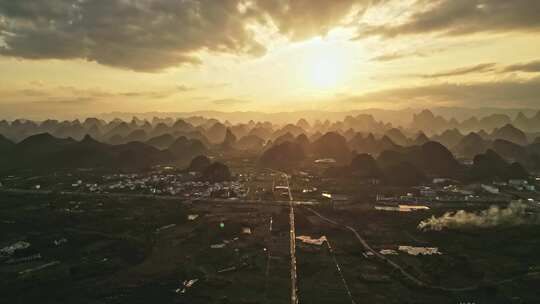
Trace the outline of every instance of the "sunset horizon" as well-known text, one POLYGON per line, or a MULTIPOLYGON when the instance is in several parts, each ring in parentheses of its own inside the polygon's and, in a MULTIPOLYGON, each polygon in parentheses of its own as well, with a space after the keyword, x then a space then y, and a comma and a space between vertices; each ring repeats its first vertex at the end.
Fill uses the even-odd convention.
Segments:
POLYGON ((166 0, 105 2, 101 1, 0 1, 0 111, 6 115, 21 117, 38 113, 93 115, 106 112, 188 112, 205 110, 246 111, 350 110, 373 108, 426 108, 434 106, 528 108, 537 106, 540 87, 539 24, 535 15, 539 9, 538 2, 522 0, 509 2, 493 0, 471 1, 367 1, 349 0, 330 3, 325 1, 170 1, 166 0))
POLYGON ((523 304, 540 302, 540 11, 540 0, 0 0, 0 232, 0 292, 2 303, 87 304, 178 303, 201 304, 433 304, 523 304))

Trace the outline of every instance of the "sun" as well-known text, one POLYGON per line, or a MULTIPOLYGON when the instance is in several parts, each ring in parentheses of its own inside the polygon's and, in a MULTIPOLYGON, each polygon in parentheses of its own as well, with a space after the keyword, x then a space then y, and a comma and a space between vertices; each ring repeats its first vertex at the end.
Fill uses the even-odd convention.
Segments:
POLYGON ((321 43, 313 46, 307 57, 305 70, 306 74, 306 78, 311 86, 317 89, 332 89, 342 84, 347 75, 347 61, 348 57, 344 49, 340 48, 339 46, 326 43, 321 43))
POLYGON ((344 69, 340 61, 334 58, 330 58, 322 57, 317 60, 313 65, 311 73, 311 80, 316 87, 323 88, 327 88, 334 87, 339 84, 343 76, 344 69))

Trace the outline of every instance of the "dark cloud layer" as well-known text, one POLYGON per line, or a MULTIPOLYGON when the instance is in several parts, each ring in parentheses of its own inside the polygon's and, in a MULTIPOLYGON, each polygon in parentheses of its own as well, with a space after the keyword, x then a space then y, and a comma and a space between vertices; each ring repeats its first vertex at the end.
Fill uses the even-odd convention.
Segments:
POLYGON ((446 71, 431 74, 419 75, 424 78, 438 78, 442 77, 461 76, 474 73, 483 73, 495 71, 496 67, 496 63, 482 63, 484 64, 479 64, 471 66, 466 67, 462 67, 446 71))
POLYGON ((500 74, 504 74, 516 72, 529 73, 540 73, 540 60, 516 64, 505 66, 501 66, 495 63, 485 63, 462 67, 454 69, 439 72, 431 74, 427 74, 415 75, 423 78, 440 78, 457 76, 461 76, 470 74, 487 73, 493 72, 500 74))
POLYGON ((407 21, 398 25, 391 25, 363 26, 359 31, 359 37, 377 35, 389 37, 408 34, 418 34, 436 32, 448 35, 459 35, 483 32, 535 31, 540 31, 540 1, 536 0, 440 0, 436 1, 428 0, 418 0, 412 8, 418 10, 407 21))
POLYGON ((4 39, 4 47, 0 47, 0 54, 31 59, 67 59, 80 58, 106 65, 134 70, 151 72, 183 64, 198 64, 200 59, 192 53, 202 50, 258 56, 264 54, 265 48, 255 38, 254 34, 247 25, 254 22, 265 25, 272 23, 278 26, 279 31, 294 39, 301 39, 325 33, 356 7, 370 3, 374 0, 341 0, 337 1, 315 0, 101 0, 0 0, 0 41, 4 39))
POLYGON ((369 103, 376 102, 396 105, 403 104, 409 105, 413 104, 424 105, 428 104, 432 105, 454 105, 476 107, 488 106, 491 107, 495 106, 506 107, 516 106, 523 107, 537 107, 540 102, 540 98, 537 93, 540 92, 540 77, 536 77, 528 80, 513 80, 488 82, 462 83, 449 83, 390 89, 373 92, 358 96, 347 98, 345 102, 362 103, 369 103))
POLYGON ((370 59, 371 61, 386 62, 393 61, 399 59, 411 57, 424 57, 427 55, 421 52, 413 51, 415 52, 397 52, 385 53, 374 57, 370 59))
POLYGON ((264 48, 254 39, 253 34, 245 28, 245 23, 250 17, 249 11, 240 12, 237 6, 239 0, 210 0, 188 1, 152 0, 51 0, 44 1, 25 0, 0 0, 0 16, 5 16, 1 27, 6 46, 0 50, 0 54, 33 59, 49 58, 66 59, 81 58, 112 66, 141 71, 153 71, 182 64, 196 64, 200 60, 191 53, 203 49, 218 52, 260 54, 264 52, 264 48))
POLYGON ((534 61, 525 63, 516 64, 508 66, 503 70, 506 72, 519 72, 536 73, 540 73, 540 60, 536 60, 538 61, 534 61))
MULTIPOLYGON (((346 16, 353 16, 358 22, 368 8, 379 5, 386 5, 387 0, 153 0, 0 0, 0 55, 32 59, 83 59, 110 66, 139 71, 152 72, 184 64, 199 64, 200 60, 195 53, 202 50, 213 52, 260 56, 265 53, 265 48, 256 38, 249 24, 276 25, 279 32, 294 40, 301 40, 326 33, 335 26, 343 23, 346 16)), ((437 32, 453 35, 481 32, 524 31, 540 31, 540 1, 533 0, 419 0, 410 8, 415 12, 408 21, 398 25, 361 25, 361 35, 375 35, 392 36, 406 34, 437 32)), ((374 59, 385 61, 394 59, 403 55, 396 54, 374 59)))
POLYGON ((330 1, 326 0, 257 0, 257 5, 262 13, 269 16, 274 23, 278 26, 280 32, 289 36, 294 40, 298 40, 321 34, 325 34, 344 18, 343 17, 351 13, 365 10, 370 5, 381 1, 369 0, 334 0, 330 1))

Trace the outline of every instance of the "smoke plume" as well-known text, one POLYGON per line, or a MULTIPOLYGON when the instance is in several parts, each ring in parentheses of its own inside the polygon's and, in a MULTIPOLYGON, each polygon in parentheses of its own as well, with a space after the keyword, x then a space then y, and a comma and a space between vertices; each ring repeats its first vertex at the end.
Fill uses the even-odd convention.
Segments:
POLYGON ((470 228, 475 227, 487 228, 501 225, 512 226, 527 224, 540 224, 540 216, 537 214, 531 214, 527 212, 527 205, 520 202, 512 202, 505 209, 497 206, 492 206, 488 209, 475 213, 462 210, 455 212, 449 212, 440 217, 433 216, 423 221, 418 224, 418 229, 425 231, 431 230, 438 231, 445 229, 470 228))

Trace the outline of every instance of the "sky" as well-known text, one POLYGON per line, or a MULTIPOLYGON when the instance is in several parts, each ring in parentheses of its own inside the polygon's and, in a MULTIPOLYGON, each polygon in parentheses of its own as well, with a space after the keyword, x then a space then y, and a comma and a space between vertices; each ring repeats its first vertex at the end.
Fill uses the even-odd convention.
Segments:
POLYGON ((525 108, 540 108, 540 0, 187 0, 0 0, 0 112, 3 116, 22 117, 55 117, 113 112, 187 112, 205 110, 274 112, 304 110, 340 111, 370 108, 398 109, 411 107, 424 108, 439 106, 525 108))

